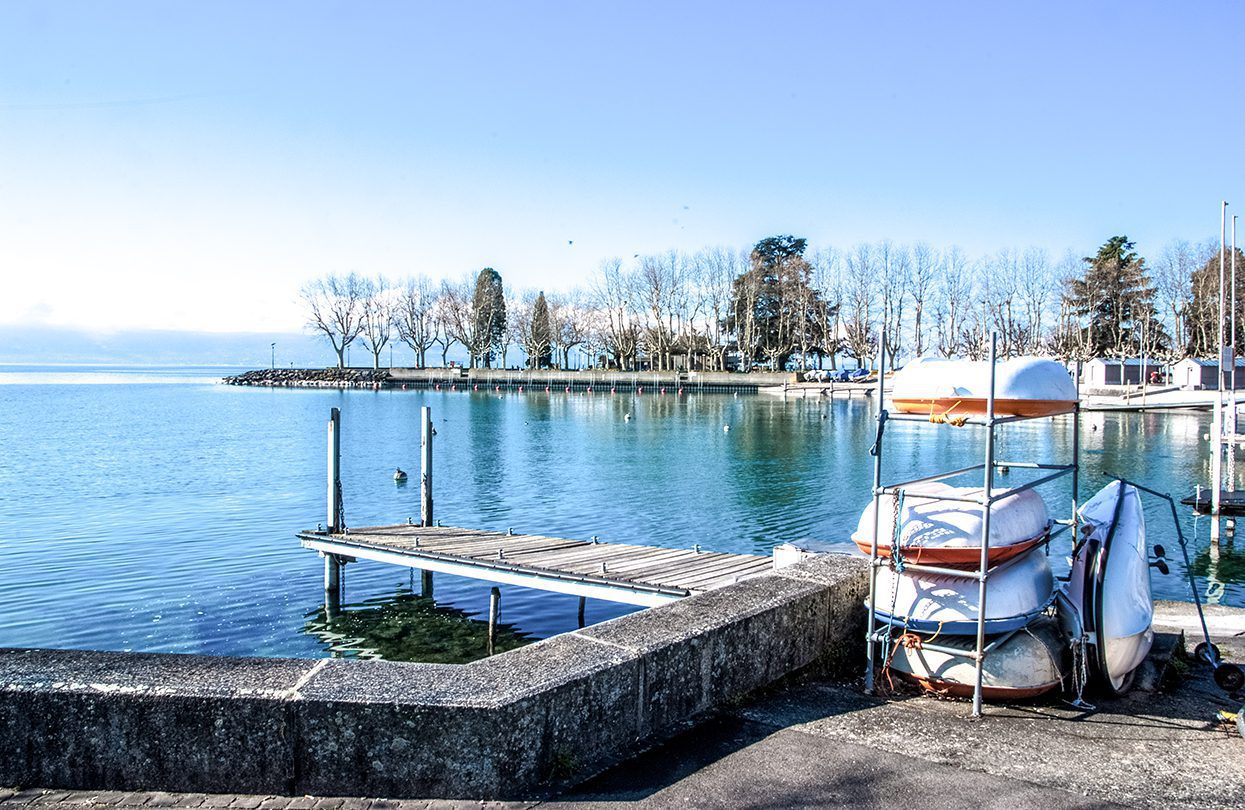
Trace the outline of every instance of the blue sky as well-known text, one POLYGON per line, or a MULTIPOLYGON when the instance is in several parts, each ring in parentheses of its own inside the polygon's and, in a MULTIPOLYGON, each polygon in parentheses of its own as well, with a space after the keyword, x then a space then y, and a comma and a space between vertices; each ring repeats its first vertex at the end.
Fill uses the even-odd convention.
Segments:
POLYGON ((1244 30, 1241 4, 1107 3, 569 3, 82 2, 6 0, 0 7, 0 228, 6 295, 0 298, 0 324, 41 323, 108 328, 296 330, 304 319, 295 292, 309 277, 340 271, 458 277, 490 264, 514 287, 564 288, 583 283, 604 257, 718 245, 745 246, 775 232, 806 236, 814 247, 886 239, 960 245, 971 254, 1032 245, 1086 255, 1112 234, 1127 233, 1152 258, 1170 238, 1198 240, 1217 234, 1219 200, 1245 200, 1245 180, 1234 136, 1242 129, 1233 31, 1244 30))

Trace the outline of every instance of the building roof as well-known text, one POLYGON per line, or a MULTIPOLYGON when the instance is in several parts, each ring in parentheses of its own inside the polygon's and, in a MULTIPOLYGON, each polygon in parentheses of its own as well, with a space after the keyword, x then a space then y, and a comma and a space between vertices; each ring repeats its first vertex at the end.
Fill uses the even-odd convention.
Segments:
MULTIPOLYGON (((1178 362, 1183 363, 1187 362, 1196 364, 1203 367, 1214 367, 1220 363, 1217 359, 1186 358, 1178 362)), ((1240 368, 1245 367, 1245 358, 1236 358, 1235 363, 1236 367, 1240 368)))
POLYGON ((1123 365, 1131 367, 1150 366, 1161 366, 1166 364, 1163 361, 1152 358, 1127 358, 1123 360, 1116 358, 1093 358, 1088 363, 1099 363, 1105 365, 1123 365))

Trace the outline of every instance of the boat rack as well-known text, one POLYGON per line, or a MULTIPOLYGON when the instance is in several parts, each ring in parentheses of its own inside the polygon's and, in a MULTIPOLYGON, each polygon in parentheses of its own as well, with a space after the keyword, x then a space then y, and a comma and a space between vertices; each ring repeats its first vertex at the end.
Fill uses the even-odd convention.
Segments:
MULTIPOLYGON (((874 523, 870 554, 870 582, 868 608, 866 692, 875 692, 879 648, 885 667, 892 644, 896 643, 894 624, 878 619, 876 603, 878 570, 894 564, 894 559, 880 556, 878 539, 881 528, 881 498, 901 494, 909 488, 976 472, 983 475, 981 492, 977 497, 920 492, 919 498, 978 504, 982 506, 981 555, 977 568, 963 569, 903 562, 903 570, 942 576, 975 580, 979 583, 975 645, 969 650, 922 641, 922 648, 971 659, 976 663, 971 716, 978 717, 982 714, 983 677, 985 657, 1018 632, 1014 630, 987 640, 985 632, 987 585, 989 577, 1020 559, 1023 555, 989 566, 990 505, 1017 492, 1035 488, 1071 475, 1071 517, 1065 520, 1054 519, 1044 545, 1063 531, 1075 531, 1077 518, 1080 444, 1079 402, 1063 414, 1048 414, 1037 416, 995 416, 998 334, 991 335, 989 355, 989 384, 985 416, 958 417, 952 422, 933 414, 891 414, 886 410, 883 389, 886 373, 886 338, 881 341, 878 383, 878 424, 875 443, 870 452, 874 457, 874 523), (885 466, 885 426, 890 421, 985 428, 983 463, 889 484, 882 483, 885 466), (1073 433, 1070 463, 998 461, 995 457, 995 445, 998 428, 1008 424, 1071 414, 1073 433), (1048 473, 1013 487, 996 487, 995 471, 1003 467, 1043 471, 1048 473)), ((897 538, 892 538, 892 545, 898 547, 897 538)))

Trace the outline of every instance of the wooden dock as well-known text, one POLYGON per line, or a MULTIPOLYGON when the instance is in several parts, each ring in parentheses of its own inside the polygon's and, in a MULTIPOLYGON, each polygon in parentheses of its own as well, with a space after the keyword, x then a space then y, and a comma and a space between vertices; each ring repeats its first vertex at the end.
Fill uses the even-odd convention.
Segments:
POLYGON ((347 533, 306 531, 299 534, 303 547, 319 551, 335 564, 345 561, 363 559, 437 572, 641 606, 656 606, 763 574, 773 569, 771 557, 589 541, 441 526, 395 525, 352 529, 347 533))

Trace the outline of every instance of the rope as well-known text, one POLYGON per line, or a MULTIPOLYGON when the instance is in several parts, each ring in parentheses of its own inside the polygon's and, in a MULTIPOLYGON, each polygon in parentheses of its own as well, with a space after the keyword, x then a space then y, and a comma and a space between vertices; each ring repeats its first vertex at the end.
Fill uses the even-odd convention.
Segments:
POLYGON ((941 413, 934 413, 934 402, 931 400, 929 422, 935 424, 949 424, 955 427, 961 427, 968 423, 968 416, 965 415, 952 417, 951 412, 962 403, 958 401, 941 413))

